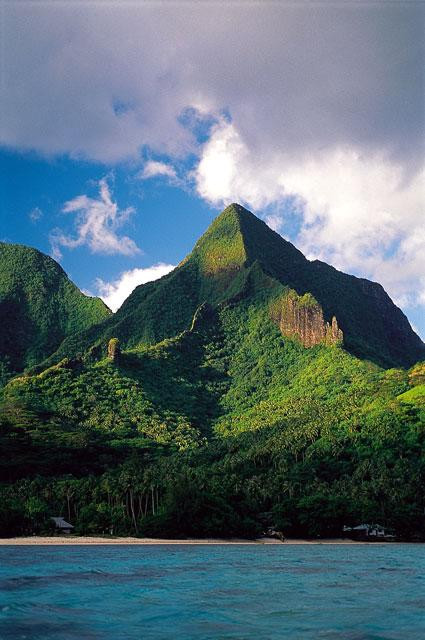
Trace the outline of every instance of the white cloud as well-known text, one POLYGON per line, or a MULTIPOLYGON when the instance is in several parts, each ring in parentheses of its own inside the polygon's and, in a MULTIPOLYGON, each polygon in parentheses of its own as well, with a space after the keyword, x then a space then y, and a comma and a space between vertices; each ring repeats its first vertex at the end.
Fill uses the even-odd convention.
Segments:
POLYGON ((31 222, 35 223, 43 217, 43 212, 39 207, 35 207, 28 214, 31 221, 31 222))
MULTIPOLYGON (((185 159, 197 166, 193 175, 198 195, 216 205, 238 200, 263 213, 274 228, 288 235, 288 217, 282 204, 290 194, 302 227, 293 240, 312 256, 318 256, 342 268, 381 280, 391 295, 406 306, 424 301, 422 249, 417 244, 423 218, 423 139, 425 107, 423 85, 424 54, 423 24, 425 4, 418 2, 392 3, 180 3, 177 11, 175 3, 9 3, 5 3, 3 14, 4 54, 2 76, 5 89, 0 126, 0 143, 15 149, 33 149, 46 154, 62 154, 109 163, 140 158, 140 149, 147 148, 152 157, 169 157, 171 164, 147 162, 140 176, 162 175, 174 181, 173 166, 183 167, 185 159), (199 115, 189 125, 183 116, 192 106, 199 115), (203 129, 203 121, 216 120, 213 130, 203 129)), ((80 222, 75 237, 56 231, 54 247, 88 245, 95 251, 133 253, 138 249, 130 238, 118 237, 113 223, 103 225, 111 234, 86 232, 80 222)), ((77 215, 86 216, 88 200, 71 201, 83 207, 77 215)))
MULTIPOLYGON (((363 154, 349 146, 319 151, 303 157, 294 157, 283 152, 270 153, 267 158, 259 158, 245 141, 233 123, 221 121, 214 129, 210 138, 204 146, 194 177, 198 194, 215 205, 222 206, 232 201, 239 201, 254 209, 264 209, 289 198, 300 216, 301 227, 295 241, 310 259, 319 258, 341 269, 379 280, 403 307, 425 303, 425 284, 422 276, 425 272, 425 170, 407 180, 402 168, 383 154, 363 154)), ((281 210, 264 215, 266 222, 277 231, 285 228, 285 215, 281 210)))
POLYGON ((170 272, 176 266, 163 263, 158 263, 150 267, 142 268, 137 268, 121 273, 118 279, 111 282, 106 282, 99 278, 96 281, 96 285, 98 294, 112 311, 116 311, 137 286, 160 278, 170 272))
POLYGON ((162 153, 184 156, 196 149, 196 139, 181 120, 181 114, 191 106, 207 116, 227 109, 252 149, 285 149, 289 154, 352 142, 365 149, 388 149, 412 166, 423 155, 420 132, 423 125, 423 3, 386 3, 385 8, 372 3, 207 3, 75 3, 8 3, 2 12, 4 44, 2 74, 5 91, 0 128, 0 141, 9 146, 113 162, 137 157, 143 145, 162 153))
POLYGON ((155 177, 162 176, 170 178, 174 182, 177 178, 176 172, 172 166, 166 163, 152 160, 149 160, 144 166, 143 170, 140 172, 139 177, 141 179, 149 179, 155 177))
POLYGON ((85 195, 81 195, 65 203, 62 209, 63 213, 76 213, 75 236, 68 235, 60 229, 54 229, 50 235, 53 255, 57 260, 61 257, 61 247, 72 249, 85 245, 94 253, 133 255, 141 252, 135 242, 127 236, 118 236, 117 231, 129 218, 135 212, 132 207, 120 210, 116 202, 113 202, 106 178, 99 180, 99 199, 94 199, 85 195))
POLYGON ((255 200, 259 204, 253 194, 249 192, 252 181, 248 182, 245 175, 245 186, 242 190, 244 194, 243 199, 239 179, 239 163, 246 163, 248 150, 242 142, 234 126, 222 120, 214 128, 208 141, 205 146, 195 173, 198 194, 203 198, 215 204, 227 203, 233 199, 249 201, 255 200), (235 199, 235 191, 238 194, 235 199))
POLYGON ((283 225, 283 218, 282 214, 278 213, 271 213, 266 215, 264 219, 267 225, 273 230, 277 232, 278 232, 282 229, 283 225))
MULTIPOLYGON (((382 259, 380 255, 372 256, 366 264, 366 268, 370 268, 376 279, 383 283, 387 290, 399 306, 407 310, 417 307, 423 310, 422 317, 425 318, 425 214, 420 222, 407 231, 399 242, 393 255, 382 259)), ((425 327, 422 327, 422 334, 424 334, 425 327)), ((405 223, 409 224, 408 216, 405 223)))
POLYGON ((231 202, 236 201, 247 204, 255 209, 261 209, 282 198, 285 194, 283 186, 278 182, 281 169, 281 164, 270 157, 261 161, 242 138, 235 125, 225 120, 220 120, 212 130, 210 138, 203 147, 199 163, 193 174, 198 192, 201 197, 215 205, 223 206, 231 202))
POLYGON ((425 333, 422 329, 422 332, 421 329, 413 323, 412 322, 410 323, 413 330, 422 340, 423 341, 425 341, 425 333))

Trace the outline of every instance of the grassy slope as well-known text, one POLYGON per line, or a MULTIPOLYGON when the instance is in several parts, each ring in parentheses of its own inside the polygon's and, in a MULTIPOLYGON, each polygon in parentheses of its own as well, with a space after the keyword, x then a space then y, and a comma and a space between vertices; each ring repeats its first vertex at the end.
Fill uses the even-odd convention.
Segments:
POLYGON ((197 307, 206 300, 214 306, 239 294, 245 288, 244 295, 250 295, 249 287, 253 269, 255 273, 254 293, 260 286, 267 287, 267 277, 274 282, 291 288, 301 295, 312 294, 322 307, 327 322, 335 315, 344 334, 344 345, 349 352, 361 358, 370 360, 384 367, 399 366, 408 367, 425 357, 425 346, 412 330, 404 314, 395 306, 379 284, 344 274, 319 261, 309 262, 294 246, 272 231, 260 220, 238 205, 231 205, 217 218, 195 246, 191 254, 171 273, 155 282, 140 286, 130 295, 119 311, 100 326, 68 339, 46 364, 51 364, 63 357, 82 353, 95 343, 105 345, 109 338, 117 336, 126 347, 133 347, 141 343, 153 344, 165 338, 174 336, 188 327, 197 307))
POLYGON ((39 362, 56 350, 65 337, 101 321, 109 315, 109 311, 100 299, 86 296, 68 279, 64 271, 54 260, 34 249, 18 245, 0 243, 0 321, 2 329, 0 336, 0 356, 11 371, 18 371, 39 362))
POLYGON ((399 395, 398 398, 399 401, 417 406, 424 407, 425 409, 425 385, 421 384, 399 395))
POLYGON ((54 366, 39 374, 14 380, 5 388, 5 397, 10 401, 17 397, 30 404, 38 397, 46 409, 61 416, 67 416, 77 423, 110 432, 112 437, 133 437, 139 434, 161 442, 178 442, 187 431, 188 445, 197 443, 202 436, 230 435, 275 425, 288 417, 310 421, 316 414, 333 416, 350 415, 377 397, 394 397, 408 389, 408 374, 402 370, 385 371, 374 365, 351 356, 338 346, 328 347, 321 345, 307 349, 295 340, 284 339, 270 319, 260 293, 258 298, 220 306, 217 313, 211 307, 198 313, 193 327, 175 338, 167 339, 153 346, 144 345, 123 352, 117 364, 104 359, 92 364, 73 361, 54 366))
MULTIPOLYGON (((41 397, 50 410, 61 415, 73 415, 76 421, 128 437, 140 434, 161 442, 198 442, 202 436, 235 434, 275 425, 287 418, 310 422, 318 412, 323 417, 351 415, 381 396, 389 378, 398 381, 388 398, 408 390, 407 374, 400 371, 392 376, 371 362, 358 359, 341 348, 321 345, 305 350, 296 340, 284 339, 271 319, 270 308, 273 300, 289 293, 287 284, 302 293, 301 282, 311 277, 311 265, 297 249, 269 230, 263 223, 241 208, 232 206, 225 210, 196 244, 192 253, 176 270, 159 281, 137 288, 118 313, 83 334, 74 334, 63 344, 83 352, 95 339, 104 346, 92 359, 86 358, 72 366, 66 364, 12 384, 16 392, 41 397), (105 360, 106 341, 113 336, 119 338, 125 351, 117 366, 105 360), (189 330, 196 309, 207 298, 210 310, 198 313, 194 328, 189 330), (265 265, 272 265, 267 276, 265 265)), ((364 281, 338 273, 349 281, 351 287, 364 287, 364 281)), ((319 299, 321 291, 313 287, 319 299)))

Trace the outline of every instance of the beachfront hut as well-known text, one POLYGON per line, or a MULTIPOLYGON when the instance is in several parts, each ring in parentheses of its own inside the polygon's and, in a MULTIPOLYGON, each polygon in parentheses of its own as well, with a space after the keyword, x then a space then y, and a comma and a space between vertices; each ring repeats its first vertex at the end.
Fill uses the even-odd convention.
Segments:
POLYGON ((387 529, 383 526, 378 524, 370 524, 364 523, 358 525, 354 527, 350 527, 344 526, 343 532, 350 537, 355 539, 366 540, 380 540, 392 538, 394 537, 393 531, 387 529))
POLYGON ((56 530, 58 533, 67 534, 71 533, 74 527, 69 523, 65 521, 63 517, 53 517, 50 519, 54 522, 56 530))

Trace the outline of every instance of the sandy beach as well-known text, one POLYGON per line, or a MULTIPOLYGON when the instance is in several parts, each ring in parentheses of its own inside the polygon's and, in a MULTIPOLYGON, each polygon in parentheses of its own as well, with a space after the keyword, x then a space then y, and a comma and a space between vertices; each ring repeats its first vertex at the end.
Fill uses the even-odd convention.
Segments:
POLYGON ((387 542, 369 542, 357 541, 346 539, 322 539, 318 540, 298 539, 288 539, 283 542, 273 538, 261 538, 252 540, 238 539, 187 539, 183 540, 124 537, 108 538, 96 536, 91 537, 79 536, 31 536, 27 537, 21 537, 0 539, 0 545, 112 545, 224 545, 280 545, 284 544, 289 545, 347 545, 370 544, 374 545, 379 544, 390 544, 387 542))

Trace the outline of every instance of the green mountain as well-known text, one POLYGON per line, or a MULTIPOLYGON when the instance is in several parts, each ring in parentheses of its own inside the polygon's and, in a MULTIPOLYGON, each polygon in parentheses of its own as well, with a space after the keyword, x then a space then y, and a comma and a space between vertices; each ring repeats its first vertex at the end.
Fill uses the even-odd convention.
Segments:
POLYGON ((63 514, 83 533, 108 531, 163 536, 253 536, 270 524, 292 535, 340 535, 343 525, 379 521, 405 538, 424 537, 425 423, 424 345, 379 285, 341 273, 323 263, 307 261, 301 253, 241 206, 231 205, 214 222, 184 261, 163 279, 138 287, 117 313, 84 331, 70 335, 49 359, 7 383, 0 401, 0 446, 7 454, 0 457, 0 535, 43 529, 49 514, 63 514))
POLYGON ((34 249, 19 245, 0 243, 0 362, 2 366, 2 375, 6 377, 12 373, 20 371, 43 360, 58 348, 63 339, 73 333, 87 328, 107 317, 110 312, 100 299, 86 296, 70 281, 61 267, 51 258, 34 249))
POLYGON ((95 343, 105 345, 109 338, 117 336, 125 347, 132 347, 142 343, 153 344, 188 328, 195 311, 204 301, 215 307, 240 299, 262 294, 270 305, 270 314, 284 334, 297 336, 306 344, 314 344, 324 339, 327 331, 332 334, 332 319, 335 318, 333 331, 340 336, 347 351, 361 358, 370 360, 384 367, 398 366, 408 367, 425 357, 425 346, 411 328, 407 318, 394 304, 379 284, 342 273, 320 261, 309 261, 293 246, 251 213, 239 205, 233 204, 224 210, 197 243, 192 251, 173 272, 157 281, 139 286, 116 313, 100 326, 66 340, 51 362, 83 352, 95 343))

